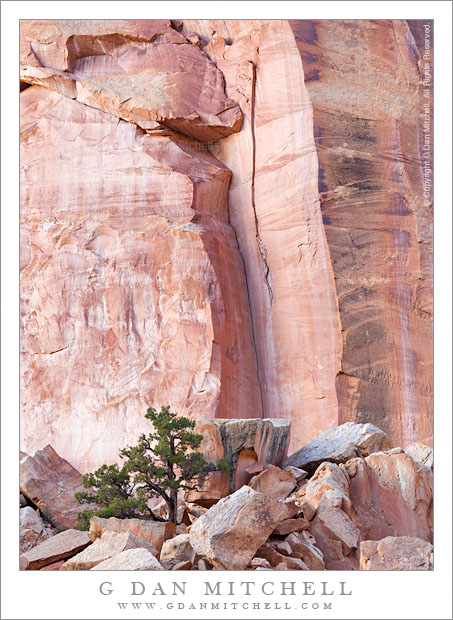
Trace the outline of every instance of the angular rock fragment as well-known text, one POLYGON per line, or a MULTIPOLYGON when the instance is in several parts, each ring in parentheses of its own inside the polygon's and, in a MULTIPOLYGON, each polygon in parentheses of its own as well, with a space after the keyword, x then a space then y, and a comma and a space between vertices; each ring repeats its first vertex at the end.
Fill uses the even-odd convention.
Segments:
POLYGON ((192 562, 195 560, 195 553, 190 543, 190 534, 181 534, 164 542, 159 557, 160 561, 175 562, 187 561, 192 562))
POLYGON ((74 496, 74 492, 83 490, 82 481, 82 475, 66 460, 60 457, 51 446, 47 445, 44 449, 37 451, 34 456, 26 455, 20 460, 20 488, 23 494, 29 498, 42 511, 48 514, 54 526, 76 527, 77 522, 77 514, 81 508, 74 496))
POLYGON ((390 537, 390 536, 378 541, 363 541, 360 546, 360 570, 433 570, 433 548, 432 544, 424 540, 414 537, 390 537))
POLYGON ((290 473, 286 472, 275 466, 268 467, 262 472, 252 478, 249 485, 250 487, 259 492, 264 493, 275 499, 283 500, 293 491, 296 485, 296 482, 294 478, 290 473))
POLYGON ((162 546, 165 541, 175 536, 175 524, 168 522, 158 522, 150 520, 138 519, 119 519, 112 517, 107 519, 95 516, 90 519, 90 527, 89 534, 90 538, 93 542, 104 536, 104 533, 109 532, 125 533, 129 532, 138 538, 144 541, 153 547, 155 555, 160 552, 162 546))
POLYGON ((308 570, 308 566, 300 559, 295 557, 290 557, 279 552, 276 545, 272 543, 266 543, 256 551, 256 557, 266 559, 272 567, 277 567, 283 562, 287 570, 308 570))
POLYGON ((295 466, 312 472, 324 461, 329 461, 335 463, 344 463, 351 458, 359 456, 367 456, 374 452, 387 449, 391 447, 389 439, 384 432, 372 424, 359 424, 352 422, 348 422, 342 425, 326 431, 286 459, 284 466, 295 466))
POLYGON ((147 548, 133 548, 121 552, 114 556, 101 562, 89 569, 92 570, 165 570, 152 553, 147 548))
POLYGON ((267 539, 275 527, 284 517, 286 511, 283 504, 244 485, 243 487, 231 495, 221 500, 197 520, 191 527, 190 534, 190 543, 196 553, 209 561, 216 569, 237 570, 244 570, 255 555, 257 550, 267 539))
POLYGON ((296 519, 287 519, 279 523, 272 533, 274 535, 284 536, 289 534, 293 532, 298 532, 306 530, 311 526, 308 520, 304 518, 298 518, 296 519))
POLYGON ((35 511, 32 507, 27 506, 20 509, 19 516, 20 554, 27 551, 56 534, 55 530, 47 526, 44 523, 41 518, 38 510, 35 511))
POLYGON ((287 536, 285 540, 291 547, 293 557, 302 559, 310 570, 324 570, 325 566, 323 558, 323 554, 320 549, 316 546, 316 539, 307 531, 297 533, 293 533, 287 536))
POLYGON ((91 544, 88 533, 83 531, 69 529, 52 537, 29 550, 20 557, 20 566, 21 570, 37 570, 43 567, 77 554, 91 544))
POLYGON ((156 554, 153 546, 137 537, 129 532, 125 532, 119 533, 107 530, 104 534, 86 549, 73 557, 65 563, 61 570, 88 570, 102 562, 119 555, 122 552, 131 549, 135 549, 142 548, 147 551, 152 555, 156 554))
POLYGON ((405 447, 405 452, 415 460, 423 464, 432 469, 433 467, 433 449, 419 442, 418 442, 406 448, 405 447))

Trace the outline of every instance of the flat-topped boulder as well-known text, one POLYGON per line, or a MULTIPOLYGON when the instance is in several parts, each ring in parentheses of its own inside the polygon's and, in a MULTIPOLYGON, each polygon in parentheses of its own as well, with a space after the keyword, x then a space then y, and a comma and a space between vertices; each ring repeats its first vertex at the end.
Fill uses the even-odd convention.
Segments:
MULTIPOLYGON (((291 421, 284 419, 238 419, 202 418, 196 423, 195 432, 204 436, 200 449, 206 459, 215 463, 224 458, 232 465, 232 469, 225 473, 215 473, 209 476, 201 491, 187 493, 187 502, 196 502, 209 507, 218 500, 237 490, 250 482, 252 476, 263 471, 266 465, 280 466, 286 457, 290 439, 291 421)), ((287 472, 281 475, 286 478, 287 472)))

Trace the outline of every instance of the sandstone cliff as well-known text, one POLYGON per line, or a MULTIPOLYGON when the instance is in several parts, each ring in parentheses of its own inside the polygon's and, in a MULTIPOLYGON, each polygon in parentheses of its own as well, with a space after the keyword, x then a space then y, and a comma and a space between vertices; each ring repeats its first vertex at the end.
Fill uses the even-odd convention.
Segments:
POLYGON ((432 329, 431 210, 423 206, 419 152, 420 84, 415 26, 405 22, 167 21, 83 21, 27 21, 21 23, 21 81, 34 85, 21 91, 22 446, 31 453, 49 443, 82 472, 116 458, 119 449, 142 433, 145 407, 166 404, 191 417, 291 419, 293 450, 343 421, 373 422, 387 432, 394 444, 429 443, 432 424, 432 329))

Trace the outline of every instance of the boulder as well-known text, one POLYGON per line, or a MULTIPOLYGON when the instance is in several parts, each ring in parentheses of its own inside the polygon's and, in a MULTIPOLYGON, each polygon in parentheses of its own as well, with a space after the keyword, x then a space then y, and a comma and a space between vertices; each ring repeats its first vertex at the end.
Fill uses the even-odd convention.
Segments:
POLYGON ((129 532, 154 547, 156 556, 160 552, 163 542, 175 536, 176 532, 176 525, 170 522, 159 522, 151 520, 137 519, 120 519, 113 517, 107 519, 95 516, 90 519, 90 527, 89 534, 90 538, 93 542, 97 539, 102 537, 105 532, 116 532, 118 533, 129 532))
POLYGON ((325 568, 322 551, 316 546, 316 539, 307 531, 296 533, 292 533, 285 538, 285 540, 291 547, 293 557, 302 559, 310 570, 324 570, 325 568))
POLYGON ((38 450, 33 456, 27 455, 23 456, 20 461, 20 490, 27 497, 44 513, 48 514, 54 526, 62 526, 73 528, 77 525, 77 513, 82 509, 74 496, 74 492, 83 490, 82 475, 66 460, 60 457, 51 446, 47 445, 43 450, 38 450))
POLYGON ((175 571, 178 570, 191 570, 192 568, 192 562, 187 560, 185 561, 180 561, 173 565, 172 564, 171 570, 175 571))
POLYGON ((27 506, 27 502, 23 494, 21 492, 20 495, 20 506, 21 508, 27 506))
POLYGON ((284 471, 278 467, 271 465, 251 479, 249 486, 259 492, 264 493, 275 499, 283 500, 293 491, 296 486, 296 481, 291 473, 284 471))
POLYGON ((164 570, 164 569, 152 553, 148 549, 140 547, 141 548, 133 548, 125 550, 93 566, 90 570, 164 570))
POLYGON ((258 549, 267 539, 276 526, 284 517, 286 510, 284 504, 252 489, 248 486, 244 486, 231 495, 221 500, 192 524, 189 536, 192 547, 197 554, 206 559, 217 569, 242 570, 246 568, 258 549))
POLYGON ((336 570, 356 568, 357 560, 355 552, 359 545, 360 534, 360 530, 341 508, 327 507, 322 506, 318 510, 310 526, 310 532, 316 541, 316 545, 323 553, 325 565, 327 569, 336 570), (329 552, 329 543, 335 542, 334 548, 335 552, 333 558, 329 552))
POLYGON ((308 567, 301 559, 284 555, 278 551, 277 546, 279 544, 266 543, 256 551, 256 557, 266 559, 272 567, 276 568, 279 564, 284 563, 287 570, 308 570, 308 567))
POLYGON ((348 422, 323 433, 286 459, 284 466, 293 466, 313 472, 324 460, 339 464, 358 456, 367 456, 375 452, 386 449, 391 447, 389 439, 385 433, 371 423, 359 424, 352 422, 348 422))
POLYGON ((423 464, 432 469, 433 469, 433 449, 419 442, 418 442, 406 448, 405 447, 405 452, 415 460, 423 464))
POLYGON ((112 531, 106 531, 103 535, 87 548, 73 557, 64 564, 61 570, 88 570, 102 562, 116 556, 122 552, 131 549, 143 548, 153 555, 157 553, 153 546, 129 532, 123 532, 119 533, 112 531))
POLYGON ((362 540, 379 540, 388 536, 397 537, 404 536, 417 537, 432 543, 433 515, 433 474, 430 469, 412 458, 399 447, 388 451, 375 453, 364 459, 356 458, 346 464, 349 476, 349 497, 353 507, 353 519, 360 529, 362 540))
POLYGON ((308 472, 302 469, 292 466, 285 466, 283 470, 291 474, 297 482, 299 482, 304 479, 308 476, 308 472))
POLYGON ((164 542, 159 557, 161 561, 177 562, 186 561, 194 562, 195 554, 190 543, 190 534, 181 534, 164 542))
POLYGON ((31 506, 27 506, 19 510, 19 524, 20 546, 20 553, 23 553, 29 550, 38 544, 43 542, 56 534, 55 530, 45 525, 39 514, 39 510, 34 510, 31 506))
POLYGON ((72 529, 68 529, 50 538, 34 547, 25 553, 20 558, 20 566, 21 570, 36 570, 61 560, 75 555, 90 545, 91 541, 87 532, 72 529))
POLYGON ((270 564, 267 559, 256 557, 251 560, 249 567, 253 570, 255 570, 259 568, 263 568, 270 569, 272 568, 270 564))
POLYGON ((195 431, 203 436, 200 450, 206 459, 215 463, 224 457, 231 464, 232 469, 226 473, 217 472, 209 476, 201 490, 189 492, 186 497, 186 502, 193 502, 208 507, 220 499, 232 493, 250 482, 253 475, 262 472, 266 465, 273 465, 280 466, 286 456, 290 438, 291 423, 287 420, 273 419, 241 419, 231 420, 223 419, 203 418, 196 423, 195 431))
POLYGON ((62 566, 63 566, 65 561, 64 560, 60 560, 60 561, 53 563, 44 567, 38 570, 46 571, 51 570, 60 570, 62 566))
POLYGON ((360 570, 433 570, 433 548, 432 544, 424 540, 414 537, 390 537, 390 536, 378 541, 363 541, 360 545, 360 570))
POLYGON ((304 518, 298 518, 296 519, 287 519, 279 523, 275 529, 272 534, 280 536, 285 536, 293 532, 298 532, 306 530, 311 526, 308 520, 304 518))

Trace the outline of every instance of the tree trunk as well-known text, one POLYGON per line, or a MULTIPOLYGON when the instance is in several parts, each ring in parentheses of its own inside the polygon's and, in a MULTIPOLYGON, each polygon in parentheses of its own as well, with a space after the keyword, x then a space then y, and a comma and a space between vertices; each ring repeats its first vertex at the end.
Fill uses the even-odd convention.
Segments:
POLYGON ((177 511, 178 506, 177 503, 177 492, 171 488, 170 493, 170 501, 168 504, 168 509, 169 513, 168 520, 173 523, 177 524, 177 511))

